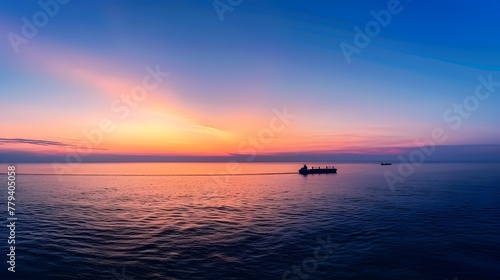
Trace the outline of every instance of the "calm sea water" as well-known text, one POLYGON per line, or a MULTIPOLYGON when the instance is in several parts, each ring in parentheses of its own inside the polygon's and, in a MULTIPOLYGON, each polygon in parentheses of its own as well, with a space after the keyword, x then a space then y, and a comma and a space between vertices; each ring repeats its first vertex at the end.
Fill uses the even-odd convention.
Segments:
MULTIPOLYGON (((383 176, 385 171, 397 172, 398 165, 382 166, 375 164, 336 164, 339 174, 303 176, 295 174, 301 164, 241 164, 240 176, 206 176, 215 173, 226 172, 226 164, 149 163, 145 164, 82 164, 63 177, 54 176, 51 165, 17 165, 16 221, 16 274, 7 271, 6 184, 6 175, 0 175, 1 186, 0 197, 3 226, 0 233, 1 266, 0 279, 321 279, 469 279, 500 279, 500 164, 427 164, 417 167, 416 172, 392 192, 383 176)), ((7 172, 3 164, 1 173, 7 172)))

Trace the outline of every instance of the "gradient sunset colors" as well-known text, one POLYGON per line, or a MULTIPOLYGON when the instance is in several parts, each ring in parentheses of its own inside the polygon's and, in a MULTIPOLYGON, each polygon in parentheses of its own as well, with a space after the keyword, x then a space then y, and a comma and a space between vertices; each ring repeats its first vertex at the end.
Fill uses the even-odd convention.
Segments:
POLYGON ((472 2, 398 1, 399 13, 393 15, 370 42, 347 60, 340 46, 344 43, 356 46, 357 27, 364 31, 366 25, 392 1, 244 1, 224 12, 223 22, 213 1, 55 1, 24 1, 22 6, 15 1, 1 1, 0 6, 1 55, 0 74, 1 104, 0 117, 0 153, 4 161, 45 159, 49 161, 75 151, 89 151, 88 159, 130 160, 136 156, 188 157, 193 160, 204 158, 254 154, 269 156, 268 160, 300 155, 332 156, 330 160, 346 159, 371 160, 405 153, 417 146, 430 144, 435 128, 443 129, 446 136, 439 160, 492 160, 500 156, 500 112, 500 32, 499 3, 492 1, 472 2), (13 46, 11 33, 22 36, 25 16, 31 23, 35 14, 50 6, 54 13, 28 42, 13 46), (480 88, 481 98, 472 99, 480 88))

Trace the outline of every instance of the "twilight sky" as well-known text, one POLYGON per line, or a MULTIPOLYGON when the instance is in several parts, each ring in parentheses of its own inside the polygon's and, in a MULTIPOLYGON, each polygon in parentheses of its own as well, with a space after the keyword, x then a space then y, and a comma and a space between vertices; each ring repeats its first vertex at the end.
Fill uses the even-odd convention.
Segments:
POLYGON ((498 121, 500 117, 500 5, 499 1, 361 0, 310 1, 226 0, 104 1, 62 0, 22 1, 0 1, 0 154, 5 159, 14 155, 51 157, 76 152, 84 156, 135 155, 164 156, 219 156, 256 153, 261 155, 322 154, 395 155, 432 140, 433 130, 442 128, 447 139, 437 144, 445 146, 448 154, 470 155, 499 153, 500 133, 498 121), (357 34, 357 30, 364 30, 368 23, 373 36, 357 34), (348 46, 352 52, 347 59, 340 46, 348 46), (374 13, 383 22, 374 24, 374 13))

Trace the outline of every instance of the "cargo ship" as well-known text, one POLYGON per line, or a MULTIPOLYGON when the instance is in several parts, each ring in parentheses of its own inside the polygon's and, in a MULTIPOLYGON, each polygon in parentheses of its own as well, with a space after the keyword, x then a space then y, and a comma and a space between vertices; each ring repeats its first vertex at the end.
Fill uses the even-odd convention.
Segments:
POLYGON ((307 165, 305 165, 298 171, 300 175, 319 174, 335 174, 337 171, 337 169, 332 166, 326 166, 325 168, 317 167, 313 167, 309 169, 308 169, 307 165))

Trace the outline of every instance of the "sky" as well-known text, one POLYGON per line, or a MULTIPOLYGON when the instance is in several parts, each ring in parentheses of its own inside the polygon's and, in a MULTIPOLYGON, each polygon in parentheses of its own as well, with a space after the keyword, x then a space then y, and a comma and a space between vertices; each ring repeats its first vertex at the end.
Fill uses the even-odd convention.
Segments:
POLYGON ((24 161, 80 158, 86 160, 187 159, 194 160, 255 155, 278 160, 305 155, 330 159, 374 160, 407 153, 423 145, 435 145, 444 147, 433 159, 474 160, 494 160, 500 157, 499 109, 500 105, 500 2, 491 0, 477 1, 378 0, 300 1, 235 0, 137 1, 58 0, 24 1, 0 1, 0 161, 24 161), (435 130, 441 131, 441 137, 435 137, 435 130))

